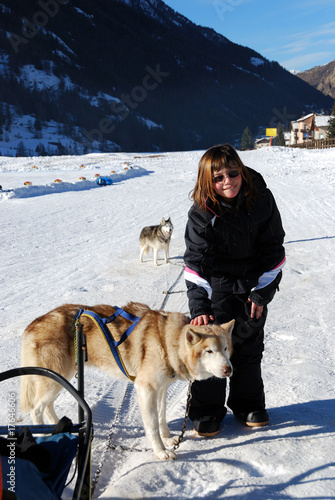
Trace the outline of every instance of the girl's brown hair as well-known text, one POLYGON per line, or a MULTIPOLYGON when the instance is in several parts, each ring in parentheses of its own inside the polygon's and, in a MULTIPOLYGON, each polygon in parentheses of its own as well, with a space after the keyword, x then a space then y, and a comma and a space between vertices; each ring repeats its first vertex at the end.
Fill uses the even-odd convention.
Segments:
POLYGON ((232 169, 230 168, 238 169, 243 179, 246 188, 244 196, 249 207, 256 196, 257 191, 252 180, 251 175, 234 148, 228 144, 212 146, 204 154, 200 160, 198 170, 197 180, 195 186, 190 195, 199 208, 206 210, 206 200, 209 198, 216 206, 219 202, 217 196, 213 188, 213 178, 215 174, 223 168, 232 169))

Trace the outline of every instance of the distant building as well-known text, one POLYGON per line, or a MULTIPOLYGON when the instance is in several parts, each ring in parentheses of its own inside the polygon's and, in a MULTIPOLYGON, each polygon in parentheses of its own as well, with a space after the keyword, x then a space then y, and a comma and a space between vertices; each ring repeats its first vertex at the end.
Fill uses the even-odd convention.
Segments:
POLYGON ((290 145, 303 144, 309 141, 314 140, 326 139, 329 124, 330 116, 326 115, 318 115, 314 113, 311 113, 295 121, 291 122, 290 139, 290 145))
POLYGON ((285 146, 289 146, 290 144, 290 139, 291 135, 290 132, 284 132, 285 146))
POLYGON ((255 142, 255 149, 261 149, 259 148, 270 146, 270 142, 272 138, 270 137, 261 137, 263 138, 256 139, 255 142))
POLYGON ((315 113, 311 113, 301 118, 296 121, 297 125, 297 144, 303 144, 303 143, 312 139, 312 131, 315 113))
POLYGON ((290 125, 290 140, 289 144, 292 145, 298 144, 297 143, 298 125, 296 121, 292 121, 290 125))
POLYGON ((316 140, 322 139, 326 139, 330 120, 332 116, 322 115, 316 115, 314 121, 314 126, 312 131, 313 135, 313 138, 316 140))

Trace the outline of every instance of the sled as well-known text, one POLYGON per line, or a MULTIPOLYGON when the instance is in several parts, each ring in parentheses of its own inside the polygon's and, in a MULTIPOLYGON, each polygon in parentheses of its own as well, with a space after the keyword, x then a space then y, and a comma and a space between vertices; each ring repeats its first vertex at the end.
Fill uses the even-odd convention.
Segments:
POLYGON ((2 453, 0 464, 2 478, 3 498, 34 500, 61 500, 71 465, 75 462, 76 468, 74 475, 76 479, 73 492, 72 500, 89 500, 91 496, 91 476, 90 472, 91 444, 93 431, 92 412, 83 397, 83 364, 81 361, 78 365, 78 390, 63 377, 49 369, 38 367, 22 367, 8 370, 0 374, 0 382, 19 376, 34 375, 49 377, 61 384, 73 397, 78 402, 78 423, 74 424, 64 416, 57 425, 39 425, 17 426, 10 417, 11 397, 15 398, 15 393, 8 393, 8 421, 6 426, 0 426, 0 435, 8 437, 0 438, 2 443, 1 450, 7 449, 7 457, 2 453), (30 446, 20 446, 25 440, 30 446))
POLYGON ((100 186, 112 185, 113 183, 112 179, 109 177, 99 177, 96 179, 96 183, 100 186))

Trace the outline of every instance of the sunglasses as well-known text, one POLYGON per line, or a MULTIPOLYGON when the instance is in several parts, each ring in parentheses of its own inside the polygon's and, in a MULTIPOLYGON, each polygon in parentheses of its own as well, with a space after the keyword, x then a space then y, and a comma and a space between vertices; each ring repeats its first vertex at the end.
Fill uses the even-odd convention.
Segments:
POLYGON ((240 174, 239 170, 231 170, 226 174, 220 175, 213 178, 213 182, 216 183, 222 182, 224 178, 231 178, 229 179, 235 178, 240 175, 240 174))

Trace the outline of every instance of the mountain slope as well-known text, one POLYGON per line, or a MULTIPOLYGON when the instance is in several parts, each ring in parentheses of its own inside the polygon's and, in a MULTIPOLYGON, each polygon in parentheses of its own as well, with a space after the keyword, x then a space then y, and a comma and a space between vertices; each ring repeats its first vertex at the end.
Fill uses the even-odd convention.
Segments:
POLYGON ((3 104, 2 125, 8 127, 8 115, 15 113, 17 117, 25 115, 33 116, 43 123, 53 120, 62 126, 58 137, 70 137, 80 153, 94 150, 178 150, 204 148, 214 143, 238 139, 246 126, 256 130, 259 125, 268 126, 281 119, 285 108, 291 118, 298 118, 304 112, 331 108, 331 100, 275 63, 267 60, 251 49, 237 45, 210 29, 198 27, 159 0, 71 0, 19 0, 14 4, 9 0, 1 0, 0 37, 0 60, 3 70, 0 76, 0 86, 3 104))
POLYGON ((322 66, 318 66, 306 71, 298 73, 297 76, 317 89, 326 95, 328 95, 335 99, 335 60, 329 63, 322 66))

